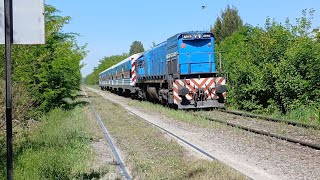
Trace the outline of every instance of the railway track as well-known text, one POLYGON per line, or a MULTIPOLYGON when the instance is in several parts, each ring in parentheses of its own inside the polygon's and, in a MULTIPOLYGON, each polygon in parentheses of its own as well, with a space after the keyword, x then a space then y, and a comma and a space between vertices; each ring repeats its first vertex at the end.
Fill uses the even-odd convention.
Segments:
POLYGON ((231 114, 247 117, 256 118, 268 121, 276 122, 287 123, 285 124, 301 127, 308 128, 312 128, 318 130, 320 130, 320 126, 316 125, 314 125, 298 122, 288 120, 273 118, 260 115, 253 114, 249 113, 239 112, 240 111, 235 111, 219 109, 217 110, 219 111, 231 114))
POLYGON ((83 91, 85 96, 87 99, 90 105, 90 107, 95 116, 97 121, 101 128, 105 136, 105 137, 109 144, 119 165, 126 180, 131 180, 131 178, 127 171, 125 166, 124 165, 116 148, 112 140, 111 139, 109 134, 100 116, 97 112, 89 99, 87 94, 86 91, 83 91))
MULTIPOLYGON (((261 130, 253 128, 236 123, 229 122, 226 120, 222 120, 205 116, 206 115, 200 115, 193 113, 194 116, 206 119, 210 121, 212 121, 228 125, 229 126, 237 128, 250 132, 261 135, 269 136, 275 138, 287 141, 287 142, 299 144, 313 149, 320 150, 320 144, 312 143, 307 141, 299 140, 294 138, 281 135, 263 130, 261 130)), ((245 117, 259 118, 255 115, 245 114, 236 112, 236 115, 247 116, 245 117)), ((284 122, 282 121, 275 121, 271 120, 269 121, 276 122, 284 122)), ((229 112, 231 113, 229 114, 235 114, 233 113, 229 112)), ((225 110, 221 111, 224 112, 225 112, 225 110)), ((263 118, 262 116, 259 117, 263 118)), ((306 126, 301 126, 304 127, 306 126)))

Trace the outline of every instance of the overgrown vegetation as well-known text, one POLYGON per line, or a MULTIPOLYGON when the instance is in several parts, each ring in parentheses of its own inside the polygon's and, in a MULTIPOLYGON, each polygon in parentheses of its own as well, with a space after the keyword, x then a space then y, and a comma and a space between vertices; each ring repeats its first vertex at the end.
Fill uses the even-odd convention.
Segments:
MULTIPOLYGON (((60 109, 56 109, 52 111, 45 116, 41 118, 41 122, 31 121, 29 122, 28 129, 21 130, 14 142, 14 179, 79 179, 91 172, 89 165, 94 157, 90 145, 91 141, 95 136, 95 131, 88 126, 88 119, 87 119, 84 111, 84 107, 76 107, 75 109, 68 111, 60 109)), ((6 165, 6 161, 0 161, 0 179, 5 178, 6 165)), ((5 148, 1 148, 1 159, 5 159, 5 148)))
POLYGON ((264 28, 247 25, 217 45, 217 51, 223 51, 224 63, 224 69, 228 74, 230 86, 228 100, 230 105, 234 106, 235 108, 249 111, 285 114, 294 111, 300 111, 309 106, 313 111, 308 116, 315 119, 320 117, 318 117, 320 105, 319 103, 320 97, 320 43, 312 39, 310 35, 311 31, 311 21, 314 11, 312 10, 308 11, 304 10, 302 17, 297 19, 294 26, 288 19, 284 25, 268 18, 264 28))
MULTIPOLYGON (((54 7, 49 5, 45 5, 45 34, 46 44, 42 45, 12 45, 12 64, 13 98, 14 148, 14 158, 15 176, 19 179, 49 179, 71 177, 81 169, 79 161, 83 159, 84 153, 89 151, 83 149, 87 141, 81 132, 71 132, 71 129, 61 126, 64 120, 71 121, 64 124, 67 125, 75 119, 70 118, 62 119, 69 114, 60 110, 53 110, 59 107, 67 107, 66 99, 74 99, 77 92, 80 88, 81 75, 80 71, 81 67, 80 61, 85 57, 86 51, 84 46, 78 46, 76 42, 77 34, 62 32, 62 27, 70 21, 70 17, 66 16, 64 17, 59 15, 59 11, 54 7), (32 122, 37 125, 42 116, 50 111, 44 122, 48 126, 40 125, 39 131, 33 132, 34 129, 29 127, 28 123, 32 122)), ((1 159, 0 164, 0 179, 5 177, 5 131, 4 105, 5 89, 4 77, 5 77, 4 61, 0 61, 0 74, 2 78, 0 81, 0 114, 0 155, 1 159)), ((0 45, 0 57, 4 57, 4 45, 0 45)))
MULTIPOLYGON (((13 91, 19 91, 20 88, 26 90, 22 97, 30 97, 29 101, 25 103, 39 112, 47 112, 64 103, 63 99, 72 97, 79 88, 81 79, 81 75, 80 71, 81 67, 80 62, 86 54, 85 47, 81 47, 76 44, 76 34, 70 33, 63 33, 60 29, 71 20, 69 16, 63 17, 58 15, 58 10, 54 7, 46 4, 45 9, 46 44, 42 45, 14 45, 12 48, 12 55, 13 81, 16 85, 13 91)), ((4 61, 0 61, 0 71, 1 77, 4 77, 4 61)), ((4 57, 4 47, 3 44, 0 48, 0 57, 4 57)), ((31 111, 27 107, 24 111, 31 111)), ((5 93, 4 89, 2 89, 1 93, 5 93)), ((1 112, 3 107, 1 106, 1 112)))

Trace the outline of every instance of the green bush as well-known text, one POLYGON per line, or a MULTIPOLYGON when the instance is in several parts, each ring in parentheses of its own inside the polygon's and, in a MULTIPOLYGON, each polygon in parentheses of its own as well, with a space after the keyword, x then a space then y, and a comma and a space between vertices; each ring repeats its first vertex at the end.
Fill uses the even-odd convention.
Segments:
MULTIPOLYGON (((47 116, 43 117, 40 124, 36 125, 36 129, 31 132, 28 132, 25 137, 20 137, 14 144, 14 179, 76 179, 90 170, 88 166, 93 157, 90 146, 90 138, 94 136, 88 129, 85 116, 82 108, 78 107, 70 111, 65 111, 61 109, 56 109, 50 112, 47 116)), ((5 164, 3 161, 0 165, 0 177, 5 177, 5 164)), ((5 157, 3 153, 1 157, 5 157)))
POLYGON ((255 27, 247 25, 220 43, 217 47, 217 51, 223 51, 224 63, 224 70, 228 72, 229 82, 229 103, 236 108, 257 112, 261 112, 276 113, 276 112, 285 113, 310 105, 319 103, 320 95, 320 44, 312 39, 309 35, 311 24, 309 16, 312 16, 314 11, 310 9, 308 17, 307 11, 303 11, 303 17, 297 19, 296 25, 291 25, 288 19, 285 25, 267 19, 265 28, 255 27))
MULTIPOLYGON (((46 44, 42 45, 13 45, 12 50, 12 78, 17 87, 25 89, 31 97, 31 101, 30 105, 35 109, 41 112, 47 112, 56 107, 60 106, 64 98, 70 98, 80 87, 81 75, 80 70, 82 66, 80 62, 86 54, 85 47, 79 47, 76 43, 75 39, 77 35, 72 33, 62 33, 60 29, 71 20, 69 16, 63 17, 58 15, 58 10, 52 6, 46 4, 45 9, 45 28, 46 26, 45 33, 46 44)), ((4 78, 4 61, 0 61, 0 75, 4 78)), ((0 48, 0 56, 4 58, 4 47, 3 44, 0 48)), ((5 92, 3 86, 1 86, 2 92, 5 92)), ((31 110, 28 107, 27 110, 31 110)))

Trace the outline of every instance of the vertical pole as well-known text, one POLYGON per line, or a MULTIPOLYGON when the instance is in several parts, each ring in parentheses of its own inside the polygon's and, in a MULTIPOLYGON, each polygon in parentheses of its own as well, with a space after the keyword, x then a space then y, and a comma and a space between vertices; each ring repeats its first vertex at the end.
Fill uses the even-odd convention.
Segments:
POLYGON ((219 60, 220 68, 220 72, 222 72, 222 59, 221 54, 223 53, 219 52, 219 60))
POLYGON ((9 180, 13 180, 13 168, 12 137, 12 91, 11 70, 11 55, 12 33, 12 0, 4 0, 5 25, 5 48, 6 70, 6 125, 7 147, 7 179, 9 180))

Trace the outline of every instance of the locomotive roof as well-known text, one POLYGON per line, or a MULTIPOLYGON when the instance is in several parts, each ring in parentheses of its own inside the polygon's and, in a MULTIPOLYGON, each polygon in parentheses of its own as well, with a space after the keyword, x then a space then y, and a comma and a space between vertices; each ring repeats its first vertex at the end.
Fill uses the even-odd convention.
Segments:
POLYGON ((105 70, 100 73, 99 74, 99 75, 109 70, 122 64, 132 59, 132 58, 136 59, 140 58, 143 53, 136 53, 138 54, 131 55, 131 56, 127 58, 112 66, 105 70))

